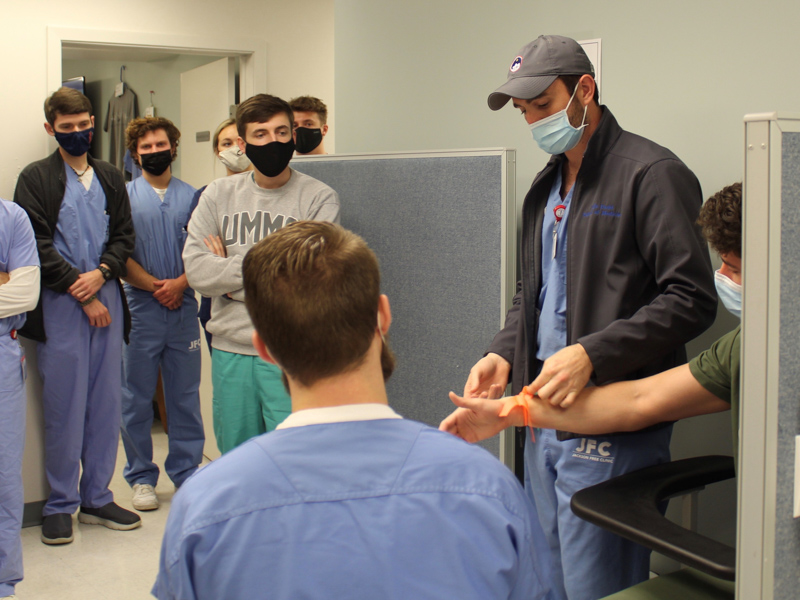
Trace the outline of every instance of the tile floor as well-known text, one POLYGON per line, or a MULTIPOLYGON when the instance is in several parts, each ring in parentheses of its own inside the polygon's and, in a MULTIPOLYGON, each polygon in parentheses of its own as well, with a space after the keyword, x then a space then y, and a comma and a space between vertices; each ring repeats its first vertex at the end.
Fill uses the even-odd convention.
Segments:
MULTIPOLYGON (((23 556, 25 579, 15 588, 18 600, 144 600, 152 597, 149 592, 156 578, 161 541, 174 489, 172 482, 163 474, 163 465, 167 454, 167 437, 157 422, 153 427, 154 460, 162 469, 162 474, 156 489, 161 504, 159 510, 140 513, 143 526, 132 531, 113 531, 101 526, 80 524, 74 519, 74 542, 60 546, 47 546, 40 541, 40 526, 22 529, 23 556)), ((117 460, 117 467, 111 488, 119 505, 131 511, 132 491, 122 476, 125 454, 120 442, 117 460)))

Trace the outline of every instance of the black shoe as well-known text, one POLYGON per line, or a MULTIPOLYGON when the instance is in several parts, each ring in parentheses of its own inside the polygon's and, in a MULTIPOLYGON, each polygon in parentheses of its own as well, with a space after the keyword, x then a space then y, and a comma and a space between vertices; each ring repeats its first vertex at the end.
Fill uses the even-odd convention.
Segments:
POLYGON ((72 514, 59 513, 58 514, 48 515, 43 518, 41 537, 42 542, 49 545, 67 544, 73 542, 72 514))
POLYGON ((86 524, 93 524, 102 525, 108 528, 116 530, 130 530, 141 526, 141 518, 135 513, 122 508, 116 505, 113 501, 99 508, 92 508, 81 506, 78 518, 79 522, 86 524))

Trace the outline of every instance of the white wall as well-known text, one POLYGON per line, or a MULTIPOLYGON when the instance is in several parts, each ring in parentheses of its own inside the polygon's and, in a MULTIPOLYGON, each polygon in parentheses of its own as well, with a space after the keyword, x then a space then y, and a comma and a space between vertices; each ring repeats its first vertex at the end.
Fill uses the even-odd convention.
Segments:
MULTIPOLYGON (((101 0, 84 0, 79 6, 55 0, 40 0, 24 3, 0 0, 0 80, 3 84, 0 100, 0 112, 4 115, 3 142, 0 146, 0 197, 11 199, 18 174, 24 166, 45 156, 51 150, 44 129, 43 100, 53 90, 48 88, 47 27, 121 31, 170 36, 202 36, 212 48, 215 40, 226 40, 236 36, 266 40, 266 89, 257 89, 285 98, 305 94, 321 97, 334 111, 333 46, 333 0, 242 0, 232 5, 209 0, 174 0, 170 1, 140 0, 133 4, 111 3, 101 0)), ((44 499, 45 491, 41 469, 41 417, 38 396, 40 388, 37 373, 31 368, 28 383, 29 407, 25 460, 25 501, 32 502, 44 499)), ((146 107, 149 96, 139 89, 140 99, 146 107)), ((327 138, 332 147, 336 130, 335 125, 327 138)))

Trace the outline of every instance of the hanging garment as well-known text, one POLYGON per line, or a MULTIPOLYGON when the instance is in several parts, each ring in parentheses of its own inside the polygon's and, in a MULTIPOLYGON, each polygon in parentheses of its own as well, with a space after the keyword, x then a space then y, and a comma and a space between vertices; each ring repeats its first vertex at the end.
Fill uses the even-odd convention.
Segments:
POLYGON ((117 167, 121 172, 124 168, 124 158, 126 150, 125 139, 125 130, 130 121, 139 116, 137 95, 126 85, 122 96, 113 96, 109 101, 104 127, 104 131, 110 133, 110 153, 108 161, 117 167))

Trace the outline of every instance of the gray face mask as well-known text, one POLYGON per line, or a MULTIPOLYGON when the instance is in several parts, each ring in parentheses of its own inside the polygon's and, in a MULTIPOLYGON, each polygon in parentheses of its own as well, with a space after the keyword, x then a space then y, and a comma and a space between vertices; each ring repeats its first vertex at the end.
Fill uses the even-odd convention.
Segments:
POLYGON ((219 153, 218 157, 220 161, 225 167, 234 172, 237 173, 245 171, 250 167, 251 163, 250 159, 240 150, 238 146, 233 146, 220 152, 219 153))

